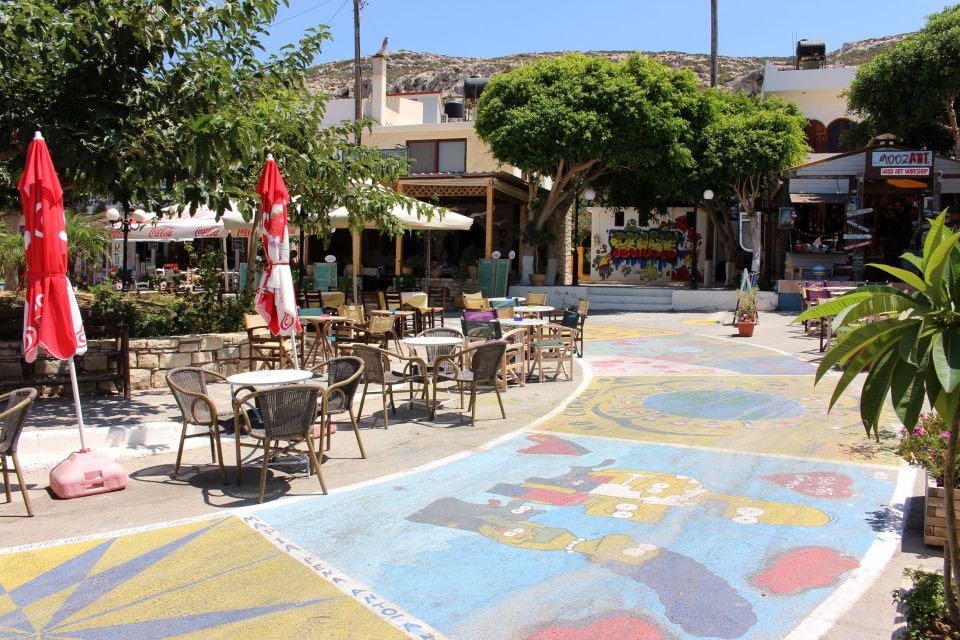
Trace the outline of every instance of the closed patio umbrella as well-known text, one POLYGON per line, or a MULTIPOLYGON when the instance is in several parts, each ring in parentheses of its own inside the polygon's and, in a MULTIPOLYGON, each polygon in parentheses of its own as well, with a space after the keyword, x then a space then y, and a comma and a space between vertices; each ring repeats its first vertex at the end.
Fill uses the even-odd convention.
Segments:
POLYGON ((59 497, 67 498, 124 488, 127 478, 125 472, 114 462, 86 448, 82 412, 73 356, 87 352, 87 340, 72 285, 67 278, 68 244, 64 218, 63 193, 46 144, 38 131, 27 150, 26 167, 18 185, 24 210, 24 238, 28 275, 24 312, 23 354, 27 362, 35 361, 41 346, 49 356, 68 362, 81 448, 51 471, 51 487, 59 497))
POLYGON ((295 293, 289 261, 290 248, 287 209, 290 198, 273 156, 269 155, 258 182, 256 190, 261 199, 263 243, 266 260, 265 271, 256 295, 256 309, 267 323, 272 334, 291 337, 292 353, 295 367, 299 368, 295 336, 302 328, 299 321, 295 293))

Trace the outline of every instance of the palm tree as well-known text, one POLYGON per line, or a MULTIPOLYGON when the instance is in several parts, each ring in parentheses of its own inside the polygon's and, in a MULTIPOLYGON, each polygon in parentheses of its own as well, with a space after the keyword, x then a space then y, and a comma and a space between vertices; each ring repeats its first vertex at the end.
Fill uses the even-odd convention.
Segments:
POLYGON ((0 282, 4 281, 9 277, 16 277, 19 285, 19 280, 26 265, 24 246, 20 234, 7 232, 4 225, 0 224, 0 282))
POLYGON ((111 249, 111 238, 107 228, 93 222, 94 218, 80 213, 72 209, 65 209, 65 223, 69 246, 68 265, 71 274, 76 275, 74 268, 78 261, 82 264, 84 269, 91 269, 96 267, 101 259, 109 257, 111 249))

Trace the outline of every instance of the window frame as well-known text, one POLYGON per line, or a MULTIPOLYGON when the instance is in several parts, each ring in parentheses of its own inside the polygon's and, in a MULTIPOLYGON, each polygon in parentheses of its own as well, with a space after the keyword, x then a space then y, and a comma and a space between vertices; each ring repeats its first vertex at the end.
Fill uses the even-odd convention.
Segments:
MULTIPOLYGON (((463 142, 463 172, 442 172, 445 173, 467 173, 467 138, 435 138, 433 139, 416 139, 406 140, 405 144, 409 150, 410 144, 420 144, 433 143, 434 147, 434 163, 433 170, 429 172, 422 172, 422 174, 439 174, 439 144, 445 142, 463 142)), ((421 174, 414 165, 412 168, 411 175, 421 174)))

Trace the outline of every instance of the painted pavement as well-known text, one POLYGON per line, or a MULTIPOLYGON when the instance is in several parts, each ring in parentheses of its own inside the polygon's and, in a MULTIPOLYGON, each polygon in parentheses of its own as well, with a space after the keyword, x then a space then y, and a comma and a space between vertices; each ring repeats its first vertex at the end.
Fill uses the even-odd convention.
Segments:
POLYGON ((275 637, 566 640, 745 638, 818 637, 804 630, 859 575, 876 565, 880 540, 898 525, 889 508, 901 471, 888 448, 870 444, 862 435, 854 399, 844 399, 829 417, 825 414, 828 384, 814 391, 810 365, 748 344, 666 331, 595 326, 588 332, 587 357, 595 376, 579 396, 537 424, 479 450, 401 476, 305 499, 282 500, 241 514, 164 525, 128 533, 0 552, 0 638, 216 638, 275 637))

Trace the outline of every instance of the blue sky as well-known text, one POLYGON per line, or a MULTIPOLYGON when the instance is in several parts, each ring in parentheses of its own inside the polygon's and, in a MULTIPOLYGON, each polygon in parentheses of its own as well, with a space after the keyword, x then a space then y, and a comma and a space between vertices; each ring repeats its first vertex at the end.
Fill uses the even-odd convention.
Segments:
MULTIPOLYGON (((625 50, 709 52, 709 0, 373 0, 367 0, 361 27, 361 49, 365 56, 377 51, 384 36, 390 37, 390 48, 464 56, 500 56, 514 53, 565 50, 625 50)), ((924 24, 924 16, 949 4, 938 0, 719 0, 719 38, 721 55, 789 56, 797 38, 825 39, 829 51, 838 48, 843 42, 916 30, 924 24)), ((330 25, 333 37, 319 61, 352 57, 352 0, 290 0, 290 6, 281 10, 266 44, 270 51, 297 40, 306 28, 322 23, 330 25)))

